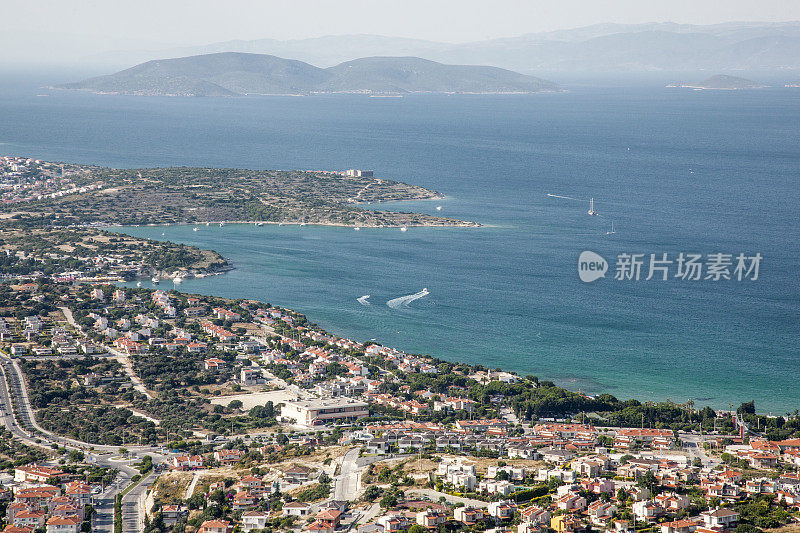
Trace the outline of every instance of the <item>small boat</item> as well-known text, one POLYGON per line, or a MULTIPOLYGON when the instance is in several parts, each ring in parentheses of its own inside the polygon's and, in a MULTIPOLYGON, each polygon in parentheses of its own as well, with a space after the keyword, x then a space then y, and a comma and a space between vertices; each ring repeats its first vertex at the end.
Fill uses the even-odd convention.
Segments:
POLYGON ((612 220, 611 225, 611 230, 607 232, 606 231, 606 235, 611 235, 615 234, 614 225, 612 220))
POLYGON ((166 233, 162 232, 161 236, 165 236, 165 234, 166 233))
POLYGON ((198 231, 198 229, 199 228, 195 227, 193 229, 194 232, 198 231))
POLYGON ((407 232, 408 230, 408 228, 404 226, 400 228, 400 231, 403 232, 407 232))
POLYGON ((136 284, 137 289, 138 288, 141 287, 142 282, 140 281, 139 280, 136 284))
POLYGON ((357 226, 355 227, 354 228, 355 231, 360 231, 360 227, 357 226))
POLYGON ((177 277, 173 278, 173 282, 174 284, 178 284, 182 283, 183 279, 179 276, 175 276, 177 277))
POLYGON ((209 226, 210 224, 211 223, 207 222, 206 221, 205 226, 209 226))
POLYGON ((220 222, 219 225, 219 227, 224 227, 225 223, 224 225, 224 222, 220 222))
POLYGON ((306 226, 306 223, 305 222, 301 222, 300 225, 301 226, 306 226))
POLYGON ((264 225, 264 223, 260 221, 256 223, 256 226, 260 227, 264 225))
POLYGON ((594 208, 593 200, 595 199, 591 198, 590 201, 590 205, 589 209, 587 213, 591 216, 595 216, 599 214, 594 208))
POLYGON ((438 211, 441 211, 442 210, 442 206, 440 205, 436 207, 437 212, 438 211))
POLYGON ((160 283, 160 279, 156 276, 153 276, 151 280, 152 283, 156 284, 160 283))

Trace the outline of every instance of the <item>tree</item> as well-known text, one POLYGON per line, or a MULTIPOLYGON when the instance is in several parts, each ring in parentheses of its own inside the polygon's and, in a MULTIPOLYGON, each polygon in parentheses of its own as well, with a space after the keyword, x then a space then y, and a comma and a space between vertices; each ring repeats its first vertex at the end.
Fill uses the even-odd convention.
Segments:
POLYGON ((392 508, 392 507, 396 506, 398 502, 397 497, 393 494, 389 494, 385 496, 380 500, 380 507, 386 509, 392 508))
POLYGON ((363 495, 363 499, 367 501, 372 502, 376 499, 383 493, 383 489, 375 485, 370 485, 366 490, 363 495))
POLYGON ((740 405, 737 409, 737 414, 755 414, 756 411, 754 401, 745 402, 740 405))
POLYGON ((655 495, 653 490, 657 480, 655 476, 652 471, 648 470, 644 475, 639 478, 637 485, 642 488, 646 488, 650 490, 651 495, 655 495))
POLYGON ((555 491, 556 489, 564 484, 563 480, 559 477, 551 476, 549 480, 548 481, 548 489, 551 491, 555 491))
POLYGON ((70 450, 69 454, 68 455, 68 459, 70 462, 77 463, 84 461, 85 455, 81 450, 70 450))

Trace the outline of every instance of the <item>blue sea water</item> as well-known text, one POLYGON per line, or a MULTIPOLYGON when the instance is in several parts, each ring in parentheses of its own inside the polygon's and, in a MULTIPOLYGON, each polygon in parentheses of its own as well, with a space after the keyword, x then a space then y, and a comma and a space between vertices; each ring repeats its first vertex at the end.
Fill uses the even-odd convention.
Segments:
POLYGON ((562 94, 490 96, 423 95, 394 99, 342 96, 181 99, 109 96, 47 91, 21 82, 0 87, 0 154, 126 167, 182 165, 277 169, 375 168, 377 175, 430 187, 448 195, 443 201, 385 204, 376 207, 431 213, 477 221, 485 225, 476 229, 429 228, 387 229, 243 225, 122 229, 131 234, 213 248, 228 257, 237 269, 225 275, 183 282, 181 291, 257 298, 296 309, 329 330, 361 340, 375 339, 402 349, 539 375, 575 390, 649 400, 687 401, 723 408, 753 399, 760 411, 782 413, 800 408, 800 247, 798 213, 800 202, 800 89, 777 88, 756 91, 700 92, 654 87, 574 88, 562 94), (669 254, 673 259, 680 253, 763 255, 758 281, 613 280, 616 257, 622 253, 669 254), (597 251, 611 263, 606 278, 587 285, 577 278, 577 258, 583 250, 597 251), (395 310, 385 304, 388 300, 420 291, 425 286, 431 293, 395 310), (586 215, 590 196, 601 216, 586 215), (547 193, 576 198, 580 201, 549 197, 547 193), (368 306, 356 301, 369 293, 368 306), (616 234, 607 235, 613 220, 616 234))

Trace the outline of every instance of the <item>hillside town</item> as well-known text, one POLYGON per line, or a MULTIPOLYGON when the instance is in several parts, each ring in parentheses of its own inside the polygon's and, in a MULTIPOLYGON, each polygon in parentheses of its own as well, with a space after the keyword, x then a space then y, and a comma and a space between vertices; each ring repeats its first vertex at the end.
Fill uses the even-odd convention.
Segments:
POLYGON ((83 194, 93 190, 100 190, 103 186, 102 181, 92 182, 85 179, 91 173, 91 167, 69 164, 53 163, 25 157, 0 156, 0 204, 18 204, 41 200, 47 198, 54 199, 72 195, 83 194))
POLYGON ((7 533, 73 533, 96 530, 220 533, 289 530, 321 533, 422 531, 569 532, 594 531, 684 533, 752 533, 796 523, 800 504, 800 442, 797 416, 763 417, 748 403, 729 413, 672 404, 646 405, 572 393, 530 376, 445 361, 331 335, 293 311, 250 300, 228 300, 176 292, 42 277, 22 283, 6 282, 0 292, 4 425, 19 439, 17 455, 5 450, 7 474, 0 475, 0 513, 7 533), (639 425, 614 423, 633 408, 639 425))

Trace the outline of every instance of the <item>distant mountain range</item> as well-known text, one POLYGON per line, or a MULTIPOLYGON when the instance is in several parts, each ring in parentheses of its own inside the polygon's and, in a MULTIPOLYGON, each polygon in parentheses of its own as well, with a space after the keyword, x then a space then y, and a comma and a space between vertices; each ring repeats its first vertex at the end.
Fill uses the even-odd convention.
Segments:
POLYGON ((286 59, 270 55, 232 52, 225 52, 172 59, 153 60, 116 73, 58 86, 63 89, 86 90, 101 93, 189 96, 234 96, 252 94, 299 94, 345 92, 349 93, 396 94, 421 92, 497 93, 527 93, 559 90, 558 86, 545 80, 495 67, 467 65, 447 65, 415 57, 375 57, 358 59, 327 68, 319 68, 301 61, 286 59))
POLYGON ((524 35, 517 37, 456 44, 369 35, 330 36, 298 40, 282 41, 267 39, 248 41, 231 41, 199 46, 146 51, 132 51, 108 53, 95 56, 93 61, 116 65, 131 64, 152 59, 224 52, 239 52, 267 54, 299 60, 323 67, 327 67, 362 57, 381 56, 414 56, 445 63, 471 65, 491 65, 526 73, 545 72, 599 72, 704 71, 721 72, 743 70, 783 70, 800 69, 800 22, 773 23, 736 22, 704 26, 670 23, 654 23, 630 25, 616 24, 602 24, 574 29, 524 35))
POLYGON ((765 88, 767 86, 748 79, 727 75, 718 74, 699 82, 684 83, 667 85, 670 87, 679 87, 697 89, 728 90, 751 89, 765 88))

